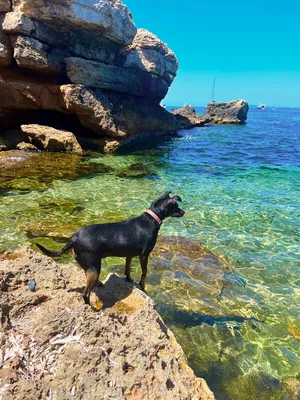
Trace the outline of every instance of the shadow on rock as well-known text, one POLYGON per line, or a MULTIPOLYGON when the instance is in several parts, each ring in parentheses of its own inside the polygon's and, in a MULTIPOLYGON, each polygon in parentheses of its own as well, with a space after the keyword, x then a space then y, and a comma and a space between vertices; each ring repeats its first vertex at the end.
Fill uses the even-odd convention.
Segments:
POLYGON ((110 274, 107 278, 103 285, 98 285, 95 287, 91 296, 91 304, 97 309, 102 309, 113 308, 120 314, 124 312, 127 314, 132 313, 139 309, 141 305, 137 298, 132 299, 128 297, 132 294, 134 289, 135 285, 126 282, 124 278, 122 278, 115 274, 110 274))

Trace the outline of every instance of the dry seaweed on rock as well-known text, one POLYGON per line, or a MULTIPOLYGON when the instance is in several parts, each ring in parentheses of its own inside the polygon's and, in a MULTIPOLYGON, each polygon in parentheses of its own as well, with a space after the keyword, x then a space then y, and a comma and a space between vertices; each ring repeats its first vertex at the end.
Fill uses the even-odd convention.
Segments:
POLYGON ((74 266, 68 265, 59 266, 53 260, 29 249, 25 249, 12 252, 7 252, 0 257, 0 266, 3 278, 10 274, 5 290, 1 292, 0 305, 3 312, 1 320, 2 328, 1 337, 0 392, 3 400, 42 398, 66 398, 73 395, 77 398, 94 399, 102 393, 111 398, 126 399, 152 394, 153 399, 168 399, 211 400, 215 398, 203 379, 196 377, 188 365, 183 351, 155 309, 153 302, 146 294, 116 275, 109 275, 103 286, 96 288, 91 300, 92 304, 99 312, 84 304, 81 295, 84 278, 83 272, 74 270, 74 266), (32 292, 27 289, 27 282, 34 277, 37 284, 37 292, 32 292))

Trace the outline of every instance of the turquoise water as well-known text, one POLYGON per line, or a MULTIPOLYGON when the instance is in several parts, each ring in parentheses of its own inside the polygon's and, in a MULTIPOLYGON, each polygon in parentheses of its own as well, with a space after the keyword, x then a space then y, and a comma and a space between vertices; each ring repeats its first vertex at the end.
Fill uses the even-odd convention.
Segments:
MULTIPOLYGON (((187 212, 184 218, 168 220, 161 229, 161 234, 183 236, 199 241, 213 251, 226 254, 234 274, 224 278, 224 288, 217 302, 201 298, 200 293, 187 291, 182 303, 174 305, 185 311, 183 317, 172 311, 164 297, 171 291, 170 283, 162 288, 164 295, 158 296, 154 285, 149 284, 149 289, 165 319, 182 345, 196 374, 206 378, 219 399, 289 399, 291 395, 287 392, 285 383, 288 378, 300 378, 300 235, 300 109, 250 109, 247 124, 216 126, 183 130, 175 137, 162 142, 147 143, 133 151, 113 156, 93 155, 90 161, 106 163, 117 171, 134 163, 145 163, 151 172, 142 178, 119 177, 116 173, 93 175, 73 181, 55 181, 47 190, 26 192, 10 191, 1 199, 0 212, 2 221, 0 246, 5 249, 32 243, 31 236, 42 237, 46 245, 58 248, 62 245, 53 241, 51 237, 67 236, 76 229, 87 224, 117 220, 130 217, 142 212, 155 197, 171 189, 183 198, 182 208, 187 212), (207 317, 198 320, 191 318, 195 313, 207 317)), ((108 261, 105 268, 109 270, 113 262, 108 261)))

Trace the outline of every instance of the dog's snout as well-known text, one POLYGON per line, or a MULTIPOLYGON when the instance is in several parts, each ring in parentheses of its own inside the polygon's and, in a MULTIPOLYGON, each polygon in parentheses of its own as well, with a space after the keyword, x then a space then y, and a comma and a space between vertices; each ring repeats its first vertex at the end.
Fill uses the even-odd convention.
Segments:
POLYGON ((180 212, 181 216, 184 216, 185 212, 185 211, 181 209, 180 212))

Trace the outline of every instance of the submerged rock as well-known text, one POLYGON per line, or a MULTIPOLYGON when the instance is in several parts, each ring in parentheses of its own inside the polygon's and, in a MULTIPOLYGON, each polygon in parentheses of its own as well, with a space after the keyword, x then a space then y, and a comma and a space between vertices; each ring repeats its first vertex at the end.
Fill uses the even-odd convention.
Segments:
POLYGON ((2 332, 1 339, 1 347, 7 356, 1 361, 0 368, 1 383, 0 388, 3 399, 45 398, 51 396, 57 398, 66 398, 71 395, 77 398, 97 398, 102 393, 111 398, 126 399, 149 397, 156 399, 170 399, 211 400, 215 398, 203 379, 195 377, 180 346, 157 312, 151 299, 133 285, 127 283, 116 275, 109 275, 103 287, 97 287, 91 299, 93 307, 101 311, 96 313, 91 307, 84 304, 81 293, 85 279, 83 271, 75 273, 74 266, 68 265, 59 266, 51 259, 31 250, 27 249, 14 252, 6 252, 0 259, 1 295, 0 299, 2 332), (27 285, 33 278, 36 283, 36 291, 32 292, 27 289, 27 285))
POLYGON ((213 123, 220 124, 243 123, 247 120, 247 115, 249 108, 248 103, 244 100, 236 100, 228 102, 214 102, 208 103, 206 110, 206 116, 211 119, 213 123))
POLYGON ((54 180, 74 180, 84 176, 99 173, 108 173, 112 171, 112 168, 101 163, 85 163, 83 159, 78 155, 74 154, 54 153, 49 152, 45 153, 35 153, 23 151, 16 151, 12 150, 6 152, 0 153, 0 191, 3 192, 14 189, 17 185, 18 190, 22 190, 22 184, 24 190, 31 190, 33 185, 35 190, 39 189, 44 190, 51 185, 54 180))
POLYGON ((219 298, 226 284, 225 274, 231 272, 231 268, 226 259, 222 254, 214 254, 198 242, 188 238, 171 236, 167 237, 162 236, 158 238, 155 248, 151 254, 151 264, 156 278, 155 283, 149 290, 153 291, 154 298, 164 293, 164 306, 168 309, 178 312, 183 312, 182 319, 186 318, 186 323, 190 318, 190 314, 195 312, 201 315, 208 314, 212 316, 217 316, 222 315, 223 310, 218 306, 219 298), (157 286, 158 282, 162 288, 157 292, 157 286))
POLYGON ((136 178, 143 178, 148 176, 152 176, 154 175, 150 169, 144 164, 138 163, 129 166, 120 170, 117 174, 117 176, 121 177, 136 178))

